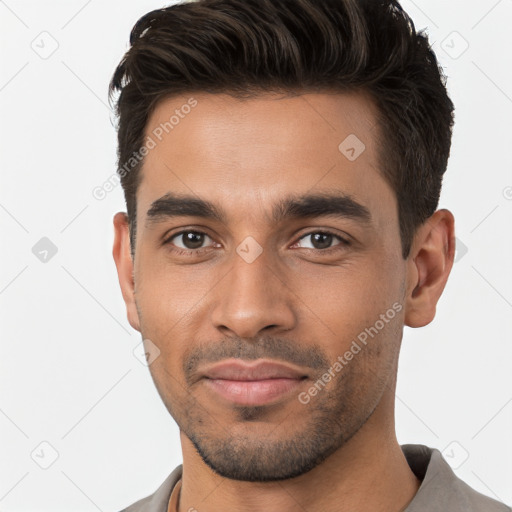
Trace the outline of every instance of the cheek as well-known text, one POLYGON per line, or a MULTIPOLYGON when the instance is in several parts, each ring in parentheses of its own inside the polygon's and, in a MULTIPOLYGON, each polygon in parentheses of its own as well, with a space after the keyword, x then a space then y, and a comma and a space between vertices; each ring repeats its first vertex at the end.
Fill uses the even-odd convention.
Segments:
POLYGON ((137 302, 145 319, 146 325, 156 325, 161 326, 175 324, 194 312, 208 296, 208 292, 212 289, 219 278, 214 270, 200 265, 171 265, 162 257, 158 256, 157 261, 140 261, 142 271, 139 277, 137 292, 137 302))
POLYGON ((364 340, 376 339, 395 343, 401 322, 402 300, 396 266, 390 260, 386 263, 383 258, 376 258, 373 262, 370 257, 365 260, 339 268, 319 267, 303 272, 293 288, 300 300, 298 304, 301 309, 304 325, 332 357, 342 354, 349 348, 353 340, 364 340))
POLYGON ((294 277, 295 284, 294 290, 299 298, 321 318, 337 324, 346 325, 346 322, 357 323, 363 320, 372 320, 373 316, 383 313, 398 298, 396 282, 392 276, 392 269, 367 261, 354 263, 338 267, 311 267, 294 277))

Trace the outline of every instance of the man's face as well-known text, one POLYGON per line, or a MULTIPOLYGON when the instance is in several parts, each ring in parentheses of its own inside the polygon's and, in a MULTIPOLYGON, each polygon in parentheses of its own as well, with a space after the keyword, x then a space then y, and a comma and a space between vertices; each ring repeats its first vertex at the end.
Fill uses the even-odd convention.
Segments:
POLYGON ((162 101, 151 116, 145 133, 157 144, 147 153, 137 196, 137 233, 134 272, 136 310, 129 312, 130 322, 161 351, 149 368, 161 397, 182 431, 213 471, 237 480, 267 481, 298 476, 322 462, 363 427, 378 432, 384 417, 391 419, 396 367, 404 320, 402 306, 405 293, 405 265, 402 259, 396 196, 379 172, 376 111, 369 99, 359 94, 311 94, 284 99, 272 94, 244 101, 227 95, 191 94, 197 102, 191 109, 188 95, 162 101), (199 202, 211 203, 221 218, 213 218, 199 202), (161 198, 194 198, 183 207, 161 198), (284 367, 261 366, 261 362, 281 363, 284 367), (383 407, 378 420, 370 421, 383 407))

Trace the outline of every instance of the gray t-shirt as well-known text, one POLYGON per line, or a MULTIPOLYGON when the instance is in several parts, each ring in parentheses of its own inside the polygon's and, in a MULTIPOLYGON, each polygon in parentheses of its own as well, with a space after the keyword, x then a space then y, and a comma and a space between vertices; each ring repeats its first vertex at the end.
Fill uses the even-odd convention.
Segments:
MULTIPOLYGON (((456 476, 452 469, 443 457, 439 450, 416 444, 400 445, 411 469, 422 483, 416 494, 404 512, 512 512, 512 508, 496 500, 477 492, 456 476)), ((167 512, 168 503, 173 489, 182 474, 182 464, 171 473, 155 493, 141 500, 126 508, 121 512, 167 512)))

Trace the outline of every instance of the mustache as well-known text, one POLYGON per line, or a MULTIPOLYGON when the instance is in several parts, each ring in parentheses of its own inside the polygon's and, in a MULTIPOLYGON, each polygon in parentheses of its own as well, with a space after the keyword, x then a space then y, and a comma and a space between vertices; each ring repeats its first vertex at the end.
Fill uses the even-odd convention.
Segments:
POLYGON ((327 359, 319 345, 312 345, 305 347, 294 341, 284 338, 279 338, 268 336, 262 336, 254 340, 250 340, 237 337, 229 337, 214 343, 201 345, 191 350, 184 359, 183 370, 188 385, 194 383, 197 379, 198 368, 208 363, 214 363, 231 358, 248 360, 265 359, 275 360, 318 371, 323 371, 330 366, 327 359))

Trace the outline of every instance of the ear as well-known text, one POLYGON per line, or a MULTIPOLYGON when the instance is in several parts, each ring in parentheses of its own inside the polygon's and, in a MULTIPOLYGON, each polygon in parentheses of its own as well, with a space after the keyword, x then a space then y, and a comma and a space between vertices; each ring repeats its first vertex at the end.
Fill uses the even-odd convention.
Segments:
POLYGON ((118 212, 113 219, 115 233, 114 236, 113 255, 117 270, 118 276, 123 298, 126 305, 128 321, 133 328, 140 332, 140 323, 135 301, 133 270, 133 262, 130 250, 130 243, 129 226, 127 214, 123 212, 118 212))
POLYGON ((416 232, 407 264, 407 294, 405 298, 405 325, 412 327, 421 327, 430 323, 435 316, 437 303, 443 291, 452 268, 455 254, 454 217, 450 211, 443 209, 435 212, 416 232))

